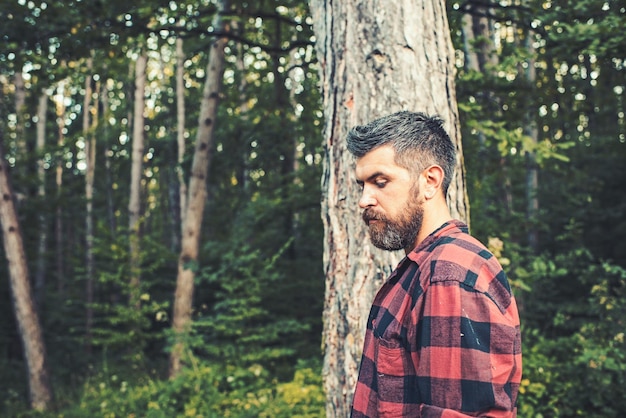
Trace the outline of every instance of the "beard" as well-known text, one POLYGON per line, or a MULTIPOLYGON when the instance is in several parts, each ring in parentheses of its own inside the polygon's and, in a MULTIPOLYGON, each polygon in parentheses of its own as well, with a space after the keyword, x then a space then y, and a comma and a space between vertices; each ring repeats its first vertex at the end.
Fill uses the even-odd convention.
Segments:
POLYGON ((415 190, 398 217, 395 220, 378 213, 373 208, 367 208, 363 213, 363 219, 369 226, 370 239, 373 245, 384 250, 393 251, 410 248, 414 245, 423 221, 423 203, 419 198, 418 190, 415 190), (372 224, 368 222, 372 220, 379 221, 372 224))

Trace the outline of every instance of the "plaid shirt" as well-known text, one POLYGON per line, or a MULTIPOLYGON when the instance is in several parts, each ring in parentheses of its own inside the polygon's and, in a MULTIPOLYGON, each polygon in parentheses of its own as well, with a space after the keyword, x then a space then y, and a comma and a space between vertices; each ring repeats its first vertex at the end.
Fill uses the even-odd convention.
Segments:
POLYGON ((496 258, 478 241, 468 234, 467 226, 459 221, 451 221, 439 228, 403 259, 376 295, 368 320, 362 359, 352 407, 352 417, 420 417, 424 418, 497 417, 516 417, 516 403, 521 376, 521 342, 518 312, 507 278, 496 258))

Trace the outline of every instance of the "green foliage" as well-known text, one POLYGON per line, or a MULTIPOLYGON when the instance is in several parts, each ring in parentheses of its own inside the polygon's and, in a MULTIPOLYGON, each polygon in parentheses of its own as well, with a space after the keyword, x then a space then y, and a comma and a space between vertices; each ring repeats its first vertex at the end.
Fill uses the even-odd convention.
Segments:
POLYGON ((547 255, 520 262, 527 268, 517 267, 515 274, 523 276, 525 281, 530 284, 532 290, 520 294, 522 303, 522 314, 524 321, 523 343, 524 361, 524 376, 520 393, 520 416, 607 417, 619 417, 626 406, 620 387, 626 382, 626 345, 624 339, 624 323, 626 316, 626 270, 622 267, 595 260, 588 251, 579 249, 554 256, 547 255))
MULTIPOLYGON (((267 384, 254 391, 250 391, 246 387, 230 392, 222 404, 222 416, 234 418, 252 417, 267 418, 316 418, 325 416, 324 410, 325 406, 325 396, 322 390, 321 376, 318 369, 305 368, 296 369, 293 380, 282 383, 267 384)), ((250 370, 257 375, 261 372, 257 369, 250 370)))
POLYGON ((197 334, 203 336, 204 341, 196 345, 195 349, 215 359, 229 358, 236 365, 243 367, 256 363, 272 368, 277 374, 290 373, 289 363, 303 355, 317 355, 319 330, 318 323, 321 308, 319 300, 314 300, 305 305, 298 303, 312 296, 307 290, 313 288, 319 296, 321 286, 307 282, 315 279, 316 272, 297 269, 300 260, 288 261, 288 253, 295 244, 292 238, 281 244, 281 237, 276 237, 271 228, 267 230, 270 234, 267 238, 249 236, 250 231, 257 229, 256 223, 265 223, 267 218, 273 218, 274 204, 259 198, 238 215, 234 232, 229 241, 208 243, 206 249, 208 264, 199 274, 199 293, 210 296, 211 308, 201 312, 194 324, 197 334))
POLYGON ((206 363, 185 369, 176 379, 164 380, 150 374, 138 377, 130 375, 126 372, 116 373, 101 373, 90 378, 82 387, 80 398, 75 404, 60 408, 57 412, 33 413, 15 411, 15 417, 62 418, 82 418, 86 416, 108 418, 142 417, 159 418, 184 417, 203 418, 318 418, 324 416, 325 398, 321 385, 320 368, 318 364, 300 364, 289 380, 282 382, 278 381, 258 364, 245 368, 206 363))

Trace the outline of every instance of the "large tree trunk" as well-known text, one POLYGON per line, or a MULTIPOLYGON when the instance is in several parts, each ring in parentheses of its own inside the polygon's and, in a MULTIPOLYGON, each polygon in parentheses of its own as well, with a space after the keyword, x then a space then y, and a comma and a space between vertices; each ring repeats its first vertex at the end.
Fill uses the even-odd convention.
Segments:
POLYGON ((141 184, 143 169, 144 147, 144 124, 145 92, 147 59, 147 53, 142 51, 136 62, 135 73, 134 114, 133 123, 132 154, 130 186, 130 194, 128 207, 129 215, 129 236, 130 272, 129 295, 129 306, 139 308, 140 304, 140 278, 141 270, 140 266, 141 252, 140 244, 141 234, 140 220, 141 216, 141 184))
POLYGON ((392 112, 404 109, 441 115, 458 152, 457 169, 448 193, 449 203, 453 216, 465 220, 469 218, 464 179, 460 134, 454 84, 454 56, 449 31, 444 0, 418 0, 411 2, 370 1, 366 2, 310 0, 316 37, 325 115, 324 140, 326 150, 323 180, 322 214, 325 230, 324 264, 326 279, 323 340, 325 353, 323 374, 327 400, 327 416, 332 417, 348 417, 360 359, 366 322, 372 299, 379 286, 399 260, 401 254, 383 252, 374 248, 369 241, 366 229, 359 216, 358 201, 359 191, 354 178, 354 160, 346 150, 344 138, 351 127, 392 112))
MULTIPOLYGON (((178 269, 172 323, 175 339, 170 356, 169 375, 174 378, 180 371, 183 363, 183 354, 185 350, 185 336, 191 325, 191 317, 194 287, 194 264, 198 258, 200 239, 200 234, 207 195, 207 180, 213 141, 213 135, 219 97, 219 92, 222 82, 224 66, 224 49, 227 41, 226 37, 219 37, 212 43, 209 60, 206 70, 206 77, 200 109, 197 134, 189 188, 189 196, 182 237, 182 247, 178 262, 178 269)), ((227 24, 222 20, 221 13, 227 6, 227 0, 218 1, 218 7, 213 24, 214 30, 225 34, 228 30, 227 24)))
POLYGON ((16 319, 18 326, 28 373, 29 396, 31 408, 38 410, 46 410, 52 401, 52 390, 49 383, 46 354, 42 331, 38 315, 36 310, 29 278, 29 274, 20 226, 14 204, 14 197, 9 178, 9 168, 5 158, 3 132, 0 128, 0 223, 2 227, 3 242, 8 264, 11 291, 16 319))

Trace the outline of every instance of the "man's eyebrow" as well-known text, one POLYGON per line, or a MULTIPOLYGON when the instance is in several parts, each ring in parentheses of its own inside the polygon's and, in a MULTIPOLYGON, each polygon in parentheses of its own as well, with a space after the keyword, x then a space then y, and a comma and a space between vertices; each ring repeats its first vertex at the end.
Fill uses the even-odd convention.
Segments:
POLYGON ((366 181, 369 182, 373 181, 374 180, 379 177, 384 176, 382 177, 387 177, 387 175, 385 173, 378 171, 369 176, 364 180, 358 179, 356 181, 357 184, 360 185, 364 184, 366 181))

